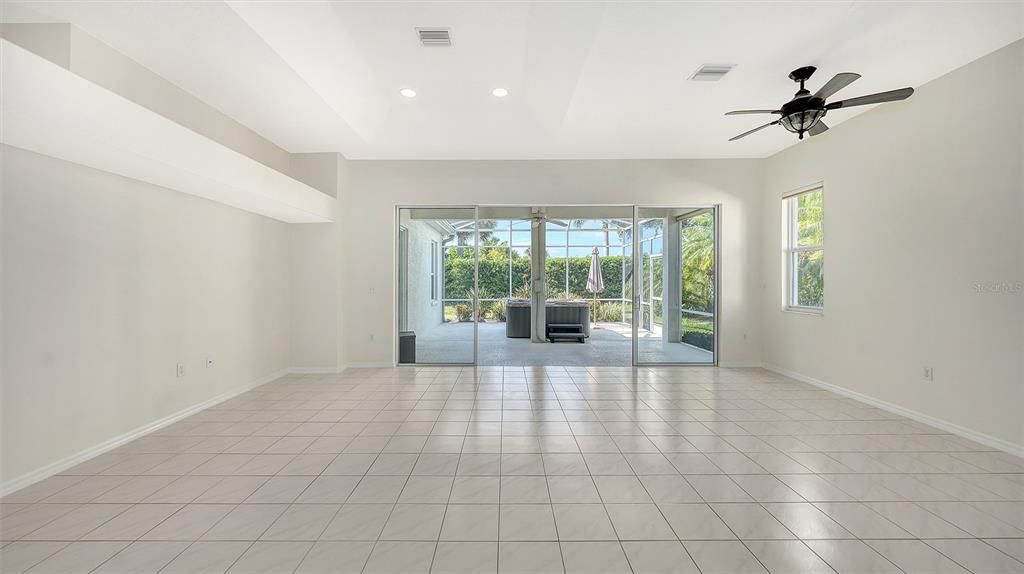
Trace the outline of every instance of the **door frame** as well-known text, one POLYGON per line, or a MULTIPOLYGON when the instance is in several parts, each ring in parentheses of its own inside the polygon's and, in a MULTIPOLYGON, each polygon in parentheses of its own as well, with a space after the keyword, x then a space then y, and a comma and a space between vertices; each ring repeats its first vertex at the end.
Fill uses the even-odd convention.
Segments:
MULTIPOLYGON (((479 228, 479 205, 418 205, 396 204, 393 211, 394 223, 394 232, 391 237, 394 243, 392 266, 393 298, 392 305, 393 365, 397 367, 445 366, 468 367, 476 367, 478 363, 479 331, 478 319, 479 311, 479 228), (400 239, 400 231, 403 227, 401 221, 401 213, 402 209, 464 209, 473 211, 474 261, 473 265, 474 271, 472 302, 473 314, 473 349, 472 362, 460 363, 427 363, 419 362, 411 364, 399 362, 399 341, 400 321, 399 312, 402 290, 400 285, 399 268, 402 247, 400 239)), ((443 314, 444 300, 443 291, 439 295, 443 314)), ((439 253, 443 255, 444 247, 439 244, 439 253)), ((440 265, 438 273, 443 275, 444 269, 440 265)), ((443 280, 440 287, 443 289, 443 280)))
MULTIPOLYGON (((718 367, 720 360, 720 335, 721 275, 721 204, 662 205, 656 204, 634 204, 633 209, 633 258, 632 335, 632 367, 671 366, 718 367), (656 209, 681 210, 686 209, 693 210, 694 214, 707 211, 713 212, 714 226, 714 278, 713 340, 714 344, 713 361, 708 363, 680 362, 645 362, 640 360, 639 347, 639 321, 643 318, 640 303, 642 295, 642 285, 638 287, 637 281, 640 277, 641 263, 641 249, 637 234, 640 209, 656 209)), ((653 324, 653 304, 651 314, 653 324)))
POLYGON ((408 328, 408 260, 409 232, 407 227, 399 223, 397 240, 398 244, 397 266, 398 302, 397 310, 398 316, 398 333, 408 328))
MULTIPOLYGON (((722 203, 673 205, 659 204, 611 204, 589 203, 584 204, 562 203, 539 204, 487 203, 444 205, 395 204, 393 213, 394 223, 392 238, 394 242, 392 269, 393 298, 392 311, 393 339, 393 364, 398 367, 441 366, 479 367, 479 227, 479 213, 481 207, 611 207, 632 208, 632 221, 634 233, 632 248, 633 279, 631 341, 631 367, 670 366, 719 367, 721 353, 720 340, 722 273, 722 203), (711 363, 673 362, 641 362, 639 356, 638 320, 641 312, 639 300, 643 290, 636 288, 640 270, 640 243, 637 239, 636 231, 639 223, 639 211, 646 208, 671 209, 710 210, 714 215, 714 268, 715 272, 713 324, 714 356, 711 363), (425 363, 405 364, 399 363, 399 319, 400 291, 398 264, 400 260, 400 250, 399 231, 401 227, 400 213, 401 209, 472 209, 474 225, 473 336, 473 359, 471 363, 425 363)), ((443 275, 443 266, 437 271, 443 275)), ((440 293, 442 304, 445 297, 440 293)))

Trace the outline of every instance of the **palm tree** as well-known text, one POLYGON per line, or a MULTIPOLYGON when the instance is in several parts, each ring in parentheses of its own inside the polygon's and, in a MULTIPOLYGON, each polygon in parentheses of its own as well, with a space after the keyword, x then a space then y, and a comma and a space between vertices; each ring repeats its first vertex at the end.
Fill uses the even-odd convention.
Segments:
POLYGON ((683 220, 681 232, 683 273, 683 307, 708 312, 713 308, 714 264, 714 219, 711 211, 683 220))
MULTIPOLYGON (((610 234, 613 230, 612 225, 612 220, 600 219, 602 231, 604 235, 604 255, 606 256, 610 255, 610 234)), ((572 226, 578 229, 582 229, 586 220, 577 219, 572 221, 572 226)), ((616 226, 614 230, 619 237, 620 241, 622 240, 624 233, 621 227, 616 226)))
MULTIPOLYGON (((474 228, 471 221, 462 224, 462 228, 456 227, 456 255, 462 257, 464 248, 470 246, 474 233, 474 228)), ((478 220, 475 231, 479 239, 481 246, 493 237, 493 230, 496 225, 495 220, 478 220)))

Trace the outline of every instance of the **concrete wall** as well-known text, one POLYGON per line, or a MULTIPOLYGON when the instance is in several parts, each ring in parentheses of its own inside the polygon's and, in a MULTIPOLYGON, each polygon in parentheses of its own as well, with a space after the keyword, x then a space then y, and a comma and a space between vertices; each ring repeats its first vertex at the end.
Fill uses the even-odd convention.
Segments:
POLYGON ((765 287, 760 302, 765 362, 1019 445, 1024 445, 1024 173, 1024 118, 1019 102, 1024 101, 1024 41, 1020 41, 923 86, 906 102, 885 104, 767 160, 760 255, 765 287), (825 183, 825 315, 800 315, 782 311, 782 193, 820 181, 825 183), (934 382, 923 381, 924 366, 934 367, 934 382))

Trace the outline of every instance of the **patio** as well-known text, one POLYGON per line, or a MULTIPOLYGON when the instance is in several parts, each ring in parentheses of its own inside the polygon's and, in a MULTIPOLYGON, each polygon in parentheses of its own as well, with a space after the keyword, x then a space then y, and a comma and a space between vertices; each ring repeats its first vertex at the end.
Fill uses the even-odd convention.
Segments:
POLYGON ((635 360, 642 364, 710 364, 714 363, 715 255, 714 211, 706 208, 643 208, 634 222, 632 210, 614 206, 546 206, 539 215, 531 208, 519 206, 491 206, 478 208, 403 208, 399 210, 398 263, 398 331, 415 334, 415 358, 408 354, 410 337, 400 341, 399 362, 423 364, 464 364, 474 362, 474 317, 480 322, 476 364, 488 366, 631 366, 635 360), (533 343, 527 338, 506 338, 506 320, 512 321, 516 337, 524 337, 531 330, 523 318, 523 301, 531 308, 537 298, 547 301, 548 323, 581 324, 588 320, 579 318, 552 319, 551 310, 568 302, 587 302, 592 329, 587 342, 533 343), (634 308, 640 329, 635 358, 630 319, 634 308))
MULTIPOLYGON (((631 366, 630 324, 615 322, 593 322, 591 336, 585 344, 573 343, 533 343, 528 339, 505 338, 505 322, 480 322, 479 327, 479 366, 631 366)), ((449 362, 472 362, 473 322, 454 322, 440 324, 417 334, 416 363, 449 362)), ((710 352, 687 344, 663 342, 659 332, 640 331, 639 356, 640 362, 666 362, 709 363, 713 360, 710 352)))

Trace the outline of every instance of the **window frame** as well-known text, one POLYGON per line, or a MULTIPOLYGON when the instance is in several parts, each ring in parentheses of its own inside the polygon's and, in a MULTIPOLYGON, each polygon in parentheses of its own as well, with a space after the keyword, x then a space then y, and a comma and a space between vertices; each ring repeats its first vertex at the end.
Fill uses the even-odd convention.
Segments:
POLYGON ((823 182, 819 182, 783 195, 783 260, 784 282, 783 311, 823 316, 825 308, 825 283, 824 270, 826 233, 825 228, 825 191, 823 182), (822 306, 801 305, 798 300, 799 292, 799 281, 797 260, 802 253, 816 252, 821 251, 822 263, 822 306), (798 220, 799 210, 798 201, 801 196, 820 191, 822 199, 821 217, 822 233, 821 244, 799 246, 799 229, 798 220))

